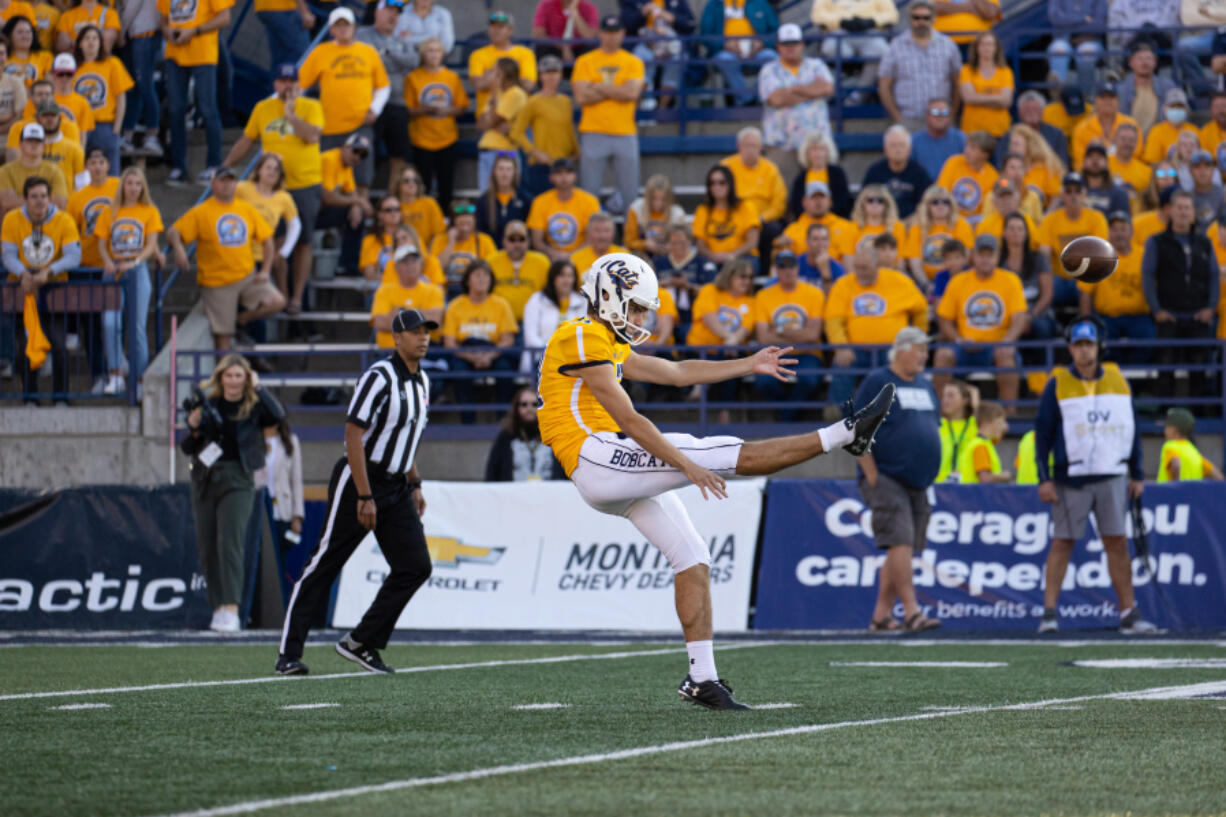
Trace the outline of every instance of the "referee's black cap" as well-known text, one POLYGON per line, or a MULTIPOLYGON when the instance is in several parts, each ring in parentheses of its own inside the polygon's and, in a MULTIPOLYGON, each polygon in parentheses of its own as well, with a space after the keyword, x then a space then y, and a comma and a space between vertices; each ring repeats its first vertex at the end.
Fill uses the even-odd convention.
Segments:
POLYGON ((430 331, 436 330, 440 327, 437 322, 426 319, 422 312, 416 309, 403 309, 393 318, 392 329, 393 333, 411 331, 423 326, 430 331))

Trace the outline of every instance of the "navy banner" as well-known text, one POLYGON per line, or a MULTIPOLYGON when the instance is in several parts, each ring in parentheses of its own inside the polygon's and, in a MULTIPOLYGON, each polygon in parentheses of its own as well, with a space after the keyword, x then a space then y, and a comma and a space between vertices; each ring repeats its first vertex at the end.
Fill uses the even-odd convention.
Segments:
POLYGON ((211 615, 198 562, 188 485, 149 488, 106 486, 43 492, 0 490, 0 629, 107 629, 196 628, 207 626, 211 615))
MULTIPOLYGON (((929 494, 935 499, 926 549, 913 560, 917 597, 926 615, 943 619, 945 628, 973 630, 1000 629, 1035 630, 1042 611, 1044 566, 1050 539, 1050 506, 1040 503, 1034 486, 940 485, 929 494)), ((754 621, 755 629, 862 629, 868 626, 877 593, 879 567, 884 556, 871 537, 871 515, 852 481, 773 480, 769 485, 754 621)), ((1152 574, 1133 553, 1133 581, 1142 615, 1163 627, 1184 631, 1226 628, 1226 606, 1222 602, 1226 579, 1226 494, 1218 482, 1148 485, 1143 497, 1144 521, 1151 553, 1152 574)), ((1116 627, 1119 618, 1101 544, 1092 520, 1086 537, 1077 543, 1058 601, 1062 628, 1116 627)))

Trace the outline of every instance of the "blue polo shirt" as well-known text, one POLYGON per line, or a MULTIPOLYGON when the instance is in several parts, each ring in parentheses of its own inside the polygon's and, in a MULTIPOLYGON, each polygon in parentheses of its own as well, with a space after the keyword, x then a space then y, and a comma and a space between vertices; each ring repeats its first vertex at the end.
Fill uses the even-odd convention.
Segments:
POLYGON ((939 401, 930 381, 922 376, 910 381, 905 380, 888 368, 881 368, 868 374, 855 394, 854 403, 857 410, 867 404, 886 383, 894 383, 896 390, 895 402, 877 434, 872 453, 879 471, 911 488, 923 489, 933 484, 940 467, 941 455, 939 401))

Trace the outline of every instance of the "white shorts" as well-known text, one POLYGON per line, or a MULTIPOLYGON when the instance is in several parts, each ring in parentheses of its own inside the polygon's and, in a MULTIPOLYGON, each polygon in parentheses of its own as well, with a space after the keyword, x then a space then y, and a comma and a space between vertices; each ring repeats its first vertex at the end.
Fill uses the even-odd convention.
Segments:
MULTIPOLYGON (((629 519, 646 539, 664 554, 676 573, 697 565, 711 563, 708 544, 695 528, 680 500, 673 491, 690 483, 682 472, 656 459, 632 439, 610 432, 597 432, 584 442, 571 478, 583 499, 596 510, 629 519)), ((666 433, 665 437, 684 454, 699 465, 717 473, 732 474, 735 470, 743 440, 729 436, 699 438, 688 434, 666 433)))

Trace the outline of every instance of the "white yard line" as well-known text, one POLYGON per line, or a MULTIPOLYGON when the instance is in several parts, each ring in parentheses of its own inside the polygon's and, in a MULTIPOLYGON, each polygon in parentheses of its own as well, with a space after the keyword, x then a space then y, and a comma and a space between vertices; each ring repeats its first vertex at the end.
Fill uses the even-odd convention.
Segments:
POLYGON ((543 703, 535 703, 515 705, 511 707, 514 710, 527 711, 554 710, 568 708, 572 705, 559 702, 545 702, 543 703))
POLYGON ((69 704, 53 707, 49 707, 49 709, 65 711, 74 710, 79 710, 100 709, 111 708, 112 704, 102 703, 81 703, 77 704, 69 704))
POLYGON ((287 705, 278 707, 283 710, 309 710, 340 707, 341 703, 329 702, 314 703, 287 705))
POLYGON ((925 662, 919 661, 912 662, 894 661, 833 661, 828 664, 835 667, 901 668, 956 668, 960 669, 979 668, 1001 668, 1009 666, 1007 662, 980 662, 936 661, 925 662))
MULTIPOLYGON (((303 676, 283 676, 273 675, 250 678, 209 681, 170 683, 106 688, 35 692, 0 695, 0 702, 45 698, 113 694, 166 690, 271 683, 375 677, 383 677, 381 673, 345 672, 303 676)), ((565 663, 592 660, 608 660, 676 654, 680 652, 679 648, 588 654, 577 654, 525 659, 509 659, 457 664, 429 665, 397 669, 396 674, 404 674, 542 664, 565 663)), ((746 642, 718 645, 717 651, 770 645, 775 642, 746 642)))
POLYGON ((752 708, 756 710, 788 709, 793 708, 797 708, 801 705, 795 703, 787 702, 778 702, 774 703, 754 704, 752 708))
MULTIPOLYGON (((840 729, 936 719, 978 713, 1033 710, 1098 700, 1165 695, 1174 696, 1193 688, 1198 689, 1213 685, 1198 685, 1165 687, 1010 704, 977 706, 956 710, 852 721, 806 725, 761 732, 749 732, 728 736, 635 747, 612 752, 572 756, 550 760, 482 768, 428 777, 409 778, 382 783, 292 796, 251 801, 167 815, 163 817, 221 817, 225 815, 247 814, 269 809, 304 805, 408 789, 478 780, 550 769, 597 764, 748 741, 805 735, 840 729)), ((1218 682, 1219 686, 1226 688, 1226 682, 1218 682)))

